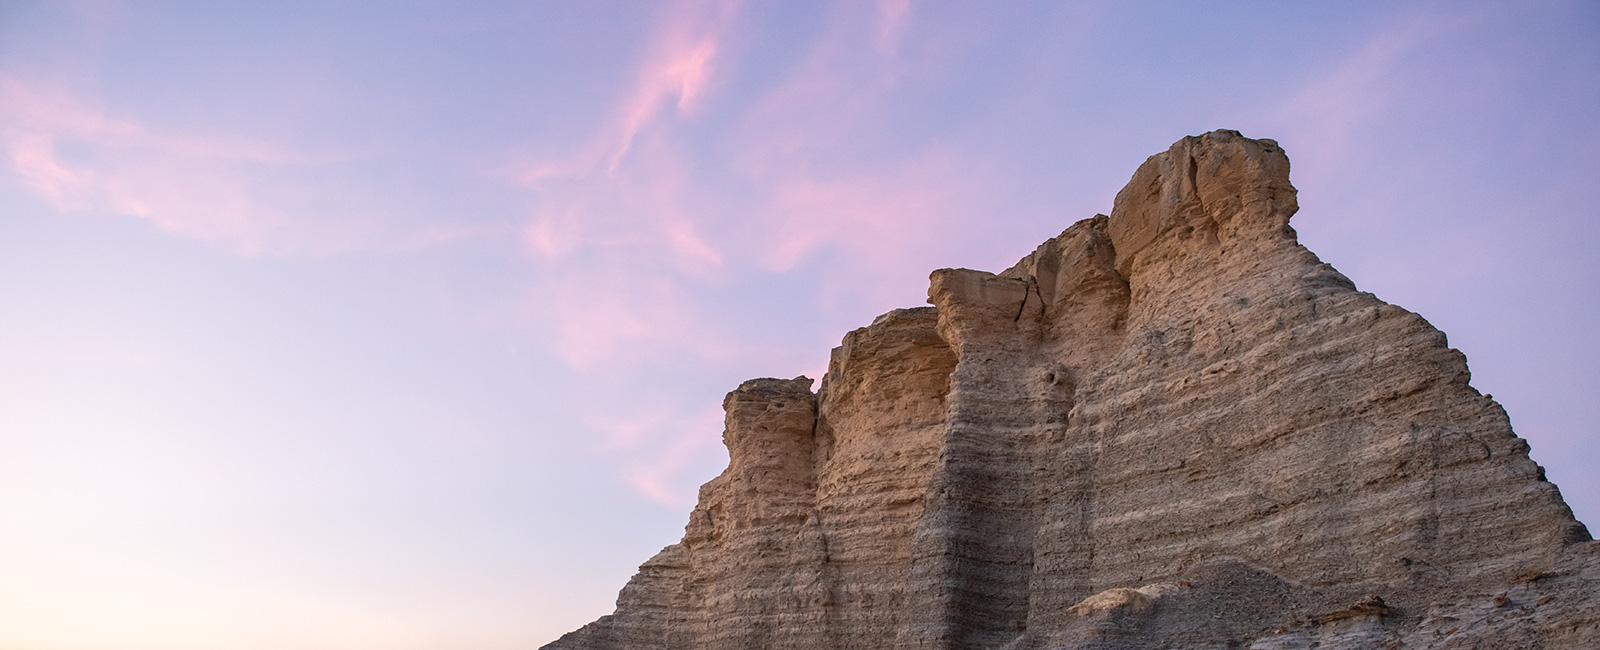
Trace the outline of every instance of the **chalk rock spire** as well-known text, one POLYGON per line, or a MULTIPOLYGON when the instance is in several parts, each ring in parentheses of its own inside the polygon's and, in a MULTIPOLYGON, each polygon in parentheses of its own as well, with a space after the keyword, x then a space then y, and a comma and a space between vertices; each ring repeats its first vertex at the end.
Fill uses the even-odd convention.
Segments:
POLYGON ((1499 405, 1470 386, 1466 360, 1423 318, 1364 292, 1297 242, 1289 221, 1298 207, 1286 155, 1275 142, 1219 131, 1183 139, 1141 165, 1110 211, 1076 223, 1000 274, 946 268, 932 273, 928 307, 893 311, 844 337, 816 394, 809 378, 749 380, 726 398, 729 469, 703 487, 682 541, 645 563, 621 593, 616 611, 545 647, 550 650, 748 649, 817 650, 878 649, 1409 648, 1600 647, 1600 549, 1533 461, 1499 405))

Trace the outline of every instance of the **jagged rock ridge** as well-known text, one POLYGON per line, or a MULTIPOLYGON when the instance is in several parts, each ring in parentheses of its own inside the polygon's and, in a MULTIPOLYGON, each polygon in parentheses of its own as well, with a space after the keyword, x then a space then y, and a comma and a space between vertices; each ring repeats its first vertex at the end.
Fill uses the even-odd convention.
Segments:
POLYGON ((1600 648, 1600 550, 1534 462, 1499 405, 1470 387, 1466 359, 1421 317, 1367 295, 1297 242, 1288 219, 1298 209, 1287 158, 1275 142, 1218 131, 1184 139, 1144 163, 1117 197, 1111 214, 1078 222, 1000 275, 959 268, 933 272, 928 307, 893 311, 846 336, 815 395, 809 378, 751 380, 728 395, 725 440, 732 458, 726 471, 703 487, 682 541, 646 562, 621 593, 616 612, 548 644, 547 649, 709 649, 1426 648, 1600 648))

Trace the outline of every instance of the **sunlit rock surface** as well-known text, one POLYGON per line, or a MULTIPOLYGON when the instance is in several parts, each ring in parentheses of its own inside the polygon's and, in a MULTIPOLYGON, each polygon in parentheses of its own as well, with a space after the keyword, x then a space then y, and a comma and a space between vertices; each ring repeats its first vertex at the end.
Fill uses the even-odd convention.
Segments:
POLYGON ((615 612, 545 647, 551 650, 743 649, 1073 649, 1600 648, 1600 550, 1534 462, 1499 405, 1470 387, 1466 360, 1422 317, 1368 295, 1297 242, 1288 220, 1298 207, 1286 155, 1274 142, 1220 131, 1184 139, 1141 165, 1110 213, 1078 222, 1001 274, 950 268, 932 273, 928 307, 893 311, 844 337, 816 394, 807 378, 747 381, 725 399, 729 468, 702 488, 683 540, 648 561, 622 591, 615 612))

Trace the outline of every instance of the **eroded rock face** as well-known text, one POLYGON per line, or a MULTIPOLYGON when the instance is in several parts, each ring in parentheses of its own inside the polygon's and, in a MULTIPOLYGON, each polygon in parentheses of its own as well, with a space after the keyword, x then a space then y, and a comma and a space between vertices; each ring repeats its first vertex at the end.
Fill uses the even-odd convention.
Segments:
POLYGON ((747 381, 725 400, 730 467, 703 487, 683 540, 644 564, 619 597, 617 611, 549 645, 546 649, 731 649, 1408 648, 1600 648, 1600 549, 1536 466, 1499 405, 1470 387, 1466 359, 1421 317, 1367 295, 1297 242, 1288 221, 1297 208, 1286 156, 1276 143, 1219 131, 1182 140, 1142 164, 1107 216, 1080 221, 1001 274, 951 268, 933 272, 928 307, 897 310, 846 336, 815 395, 809 379, 747 381))

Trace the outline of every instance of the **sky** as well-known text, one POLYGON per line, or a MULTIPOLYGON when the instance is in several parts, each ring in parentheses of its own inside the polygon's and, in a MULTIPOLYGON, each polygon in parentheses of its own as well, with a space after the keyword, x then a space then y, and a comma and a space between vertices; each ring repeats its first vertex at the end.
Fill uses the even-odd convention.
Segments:
POLYGON ((1303 243, 1379 298, 1423 314, 1469 357, 1475 387, 1497 398, 1581 520, 1600 522, 1600 155, 1600 6, 1592 2, 869 2, 152 2, 0 0, 0 650, 508 649, 536 647, 611 610, 618 590, 641 562, 680 537, 698 486, 723 468, 720 400, 747 377, 820 375, 842 335, 890 309, 924 304, 928 272, 948 266, 1000 271, 1076 220, 1104 211, 1140 162, 1182 137, 1225 127, 1279 141, 1289 153, 1302 209, 1293 222, 1303 243))

